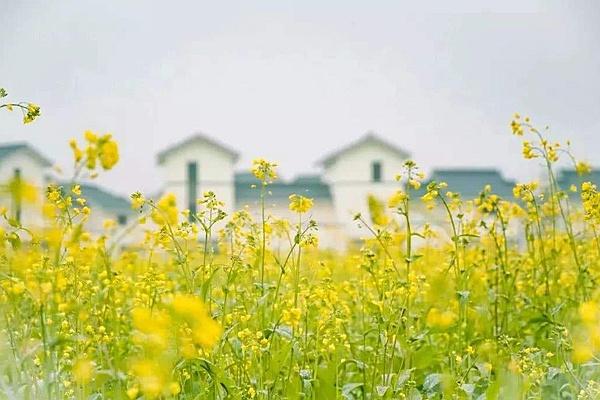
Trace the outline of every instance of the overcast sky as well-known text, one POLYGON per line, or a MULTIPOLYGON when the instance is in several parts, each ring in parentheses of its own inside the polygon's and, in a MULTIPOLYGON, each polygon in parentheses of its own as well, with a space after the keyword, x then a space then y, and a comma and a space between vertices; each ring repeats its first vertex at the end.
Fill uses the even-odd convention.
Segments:
POLYGON ((496 166, 513 179, 525 179, 535 174, 535 164, 521 160, 519 140, 510 134, 508 126, 513 111, 531 115, 540 125, 551 124, 556 140, 572 139, 577 154, 598 165, 600 161, 600 1, 442 1, 425 6, 399 1, 147 1, 22 1, 0 0, 0 85, 9 90, 10 98, 34 101, 42 106, 42 118, 24 127, 17 115, 0 114, 0 141, 28 140, 59 164, 69 166, 71 156, 67 144, 68 138, 80 136, 87 129, 113 133, 121 145, 122 163, 100 181, 121 193, 159 190, 161 180, 155 161, 156 152, 198 130, 238 149, 243 154, 237 169, 244 169, 254 157, 262 156, 279 162, 284 177, 315 170, 314 163, 325 154, 371 130, 411 152, 414 159, 426 168, 454 166, 496 166))

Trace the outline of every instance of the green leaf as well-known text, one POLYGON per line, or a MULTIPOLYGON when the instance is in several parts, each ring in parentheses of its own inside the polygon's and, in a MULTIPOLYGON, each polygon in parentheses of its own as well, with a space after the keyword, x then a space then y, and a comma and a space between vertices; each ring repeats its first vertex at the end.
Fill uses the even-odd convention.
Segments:
POLYGON ((280 325, 275 328, 273 332, 289 340, 293 339, 292 338, 292 331, 290 327, 285 325, 280 325))
POLYGON ((385 385, 377 385, 376 388, 377 395, 380 397, 384 397, 389 389, 389 386, 385 385))
POLYGON ((470 396, 472 396, 475 390, 475 385, 466 383, 465 383, 460 386, 462 390, 470 396))
POLYGON ((14 232, 10 234, 7 239, 15 251, 21 247, 21 240, 19 236, 19 235, 14 232))
POLYGON ((219 268, 213 268, 213 269, 211 273, 203 284, 202 283, 201 290, 201 295, 203 300, 206 301, 209 287, 218 269, 219 268))
POLYGON ((441 382, 442 375, 438 373, 432 373, 434 374, 429 374, 425 379, 423 385, 423 389, 428 392, 432 392, 439 391, 441 382))
POLYGON ((358 382, 354 383, 349 383, 345 384, 342 388, 342 396, 346 399, 352 399, 354 398, 351 394, 353 391, 364 386, 364 383, 360 382, 361 383, 358 382))
POLYGON ((409 379, 412 373, 413 369, 407 369, 400 372, 396 381, 396 386, 395 384, 396 390, 400 390, 409 379))
POLYGON ((408 400, 422 400, 423 397, 422 396, 420 392, 415 388, 411 388, 411 389, 409 393, 408 400))

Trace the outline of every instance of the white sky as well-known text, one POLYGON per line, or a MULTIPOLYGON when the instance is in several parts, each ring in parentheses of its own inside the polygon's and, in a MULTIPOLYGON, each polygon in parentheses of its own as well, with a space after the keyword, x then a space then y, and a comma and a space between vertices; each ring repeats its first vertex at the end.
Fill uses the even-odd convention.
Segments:
POLYGON ((188 1, 0 1, 0 86, 6 87, 12 99, 31 100, 41 105, 43 116, 32 125, 23 126, 18 115, 0 114, 0 141, 28 140, 63 167, 71 163, 67 139, 80 136, 87 129, 112 132, 121 144, 122 162, 115 170, 104 175, 99 181, 124 194, 139 190, 154 192, 162 182, 155 166, 155 153, 198 129, 239 150, 243 156, 238 168, 244 168, 259 155, 279 162, 283 176, 314 171, 314 161, 370 129, 411 152, 424 168, 455 166, 497 166, 510 178, 526 179, 537 174, 535 164, 521 160, 519 142, 507 128, 513 111, 531 115, 540 125, 551 124, 556 140, 572 139, 577 155, 600 166, 600 2, 596 1, 442 1, 423 6, 411 1, 188 1))

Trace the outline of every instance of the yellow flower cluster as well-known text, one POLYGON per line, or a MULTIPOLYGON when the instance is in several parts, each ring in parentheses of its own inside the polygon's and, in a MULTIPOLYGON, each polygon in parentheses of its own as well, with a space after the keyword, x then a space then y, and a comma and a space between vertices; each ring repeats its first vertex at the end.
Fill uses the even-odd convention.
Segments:
POLYGON ((582 161, 577 161, 575 167, 576 173, 580 176, 586 175, 590 173, 591 173, 592 169, 591 165, 589 163, 582 161))
POLYGON ((302 196, 295 194, 289 195, 289 209, 294 212, 299 213, 304 213, 310 210, 313 206, 313 199, 302 196))
POLYGON ((582 325, 581 329, 574 340, 573 345, 572 359, 576 363, 581 364, 589 361, 593 359, 594 355, 600 352, 600 306, 596 301, 590 300, 579 305, 579 315, 582 325))
POLYGON ((193 343, 200 346, 204 349, 209 350, 216 344, 220 337, 221 333, 221 326, 211 318, 206 307, 200 299, 191 295, 176 295, 171 301, 170 306, 174 315, 181 322, 185 323, 191 331, 191 339, 193 343))
MULTIPOLYGON (((23 114, 23 123, 26 124, 33 122, 36 118, 40 116, 40 108, 37 104, 25 102, 19 102, 17 103, 6 103, 4 104, 0 103, 0 108, 6 108, 6 110, 10 112, 17 108, 21 110, 23 114)), ((0 87, 0 99, 8 96, 7 91, 3 88, 0 87)))
POLYGON ((26 111, 23 117, 23 123, 26 124, 33 122, 36 118, 40 116, 40 107, 37 105, 33 103, 28 103, 26 109, 26 111))
POLYGON ((521 183, 516 184, 513 190, 513 194, 515 198, 524 200, 525 201, 530 202, 534 201, 535 197, 535 192, 540 184, 536 181, 527 184, 521 183))
POLYGON ((391 208, 397 208, 402 205, 404 205, 404 203, 408 198, 407 194, 402 190, 396 190, 390 197, 388 200, 388 207, 391 208))
POLYGON ((377 197, 373 195, 368 195, 368 207, 372 223, 378 226, 383 226, 387 225, 390 221, 390 217, 386 213, 385 206, 377 197))
POLYGON ((267 184, 277 179, 277 175, 276 170, 277 164, 266 160, 261 158, 258 158, 252 161, 252 172, 256 178, 260 180, 263 184, 267 184))
MULTIPOLYGON (((152 207, 151 216, 154 222, 158 225, 169 225, 173 226, 177 225, 179 218, 179 211, 177 207, 177 203, 176 196, 172 193, 167 193, 152 207)), ((141 201, 141 197, 137 196, 134 199, 134 205, 140 205, 141 201)))
POLYGON ((119 160, 119 151, 117 142, 113 138, 111 134, 99 135, 89 130, 84 132, 84 136, 86 144, 84 149, 80 148, 76 139, 72 139, 69 143, 72 150, 76 168, 84 167, 91 171, 95 170, 99 162, 103 170, 110 170, 115 166, 119 160))
POLYGON ((222 331, 220 325, 210 317, 204 304, 198 297, 191 295, 177 294, 159 308, 151 309, 138 307, 132 310, 132 318, 134 330, 134 342, 143 349, 142 353, 131 360, 131 370, 137 381, 137 386, 132 387, 132 393, 137 395, 138 391, 148 398, 157 398, 161 396, 176 395, 180 392, 180 387, 177 381, 172 380, 171 371, 178 358, 193 359, 198 357, 205 351, 210 351, 220 338, 222 331))
POLYGON ((426 322, 429 327, 434 328, 440 329, 444 330, 449 328, 456 323, 457 319, 457 315, 451 310, 446 310, 442 311, 437 308, 433 307, 428 311, 426 318, 426 322))
MULTIPOLYGON (((259 210, 249 208, 225 214, 223 202, 212 192, 203 193, 194 215, 179 210, 176 195, 167 193, 155 200, 138 192, 131 195, 131 205, 140 215, 130 226, 141 234, 126 241, 115 232, 113 218, 106 220, 106 230, 88 231, 90 210, 83 185, 48 186, 42 208, 45 217, 41 226, 24 226, 15 219, 12 198, 0 205, 0 384, 5 392, 32 398, 198 399, 293 398, 537 398, 541 397, 596 398, 600 344, 598 223, 600 199, 595 183, 585 182, 576 195, 560 187, 553 178, 555 157, 528 121, 519 119, 516 134, 533 134, 532 147, 548 169, 549 182, 516 184, 513 201, 499 196, 487 184, 475 198, 464 198, 449 184, 427 181, 413 161, 406 161, 389 199, 368 196, 370 220, 356 214, 364 238, 341 249, 320 249, 316 222, 302 216, 314 209, 314 200, 300 195, 290 196, 287 206, 296 216, 289 219, 269 215, 267 186, 276 177, 274 164, 259 159, 251 168, 264 185, 257 196, 259 210)), ((98 136, 88 132, 85 141, 94 144, 92 150, 75 146, 76 166, 87 171, 89 155, 102 170, 101 151, 111 153, 98 136)), ((587 174, 590 165, 578 162, 576 171, 587 174)), ((105 156, 104 164, 113 164, 118 157, 105 156)), ((569 149, 551 145, 561 155, 569 149)))
POLYGON ((600 224, 600 192, 598 192, 597 186, 589 182, 584 182, 581 187, 581 197, 582 201, 586 219, 596 224, 600 224))

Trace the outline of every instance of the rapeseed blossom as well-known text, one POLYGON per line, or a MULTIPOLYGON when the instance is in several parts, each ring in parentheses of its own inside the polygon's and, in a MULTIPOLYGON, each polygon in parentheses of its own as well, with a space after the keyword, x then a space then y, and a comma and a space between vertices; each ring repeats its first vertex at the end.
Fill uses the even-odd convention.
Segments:
POLYGON ((313 199, 302 196, 295 194, 289 196, 290 203, 289 204, 289 209, 294 212, 299 213, 304 213, 310 210, 313 206, 313 199))
POLYGON ((252 161, 252 172, 257 179, 264 183, 270 183, 276 179, 277 179, 277 175, 276 170, 277 164, 266 160, 261 158, 258 158, 252 161))
POLYGON ((158 201, 152 211, 151 215, 154 222, 158 225, 164 225, 168 224, 172 226, 177 225, 179 218, 179 211, 177 207, 177 201, 176 196, 172 193, 167 193, 158 201))
MULTIPOLYGON (((116 398, 143 399, 280 398, 469 398, 562 396, 593 399, 600 393, 595 379, 600 351, 599 264, 600 196, 589 165, 572 158, 576 171, 589 179, 575 189, 561 187, 552 178, 558 156, 571 158, 570 147, 552 141, 527 118, 515 116, 511 130, 528 142, 523 156, 548 168, 548 180, 514 185, 514 199, 502 197, 488 184, 473 198, 462 196, 458 187, 426 179, 414 161, 405 161, 386 199, 374 194, 364 198, 370 219, 353 210, 363 237, 342 249, 319 248, 319 229, 336 229, 305 217, 319 202, 294 193, 285 205, 296 217, 281 219, 270 205, 268 186, 276 179, 276 164, 260 159, 253 162, 252 173, 263 184, 255 202, 265 208, 224 211, 227 206, 215 192, 207 191, 197 200, 195 213, 179 210, 180 199, 168 192, 156 200, 137 191, 131 197, 131 206, 138 216, 125 229, 139 229, 141 240, 121 245, 115 219, 108 215, 104 232, 92 233, 86 227, 96 210, 81 181, 118 165, 120 149, 112 135, 86 131, 82 140, 69 142, 76 172, 71 184, 51 184, 29 203, 43 214, 43 226, 24 226, 16 217, 13 202, 0 203, 0 365, 0 383, 5 391, 38 398, 116 398)), ((11 191, 24 200, 28 197, 23 181, 11 191)))

